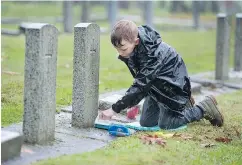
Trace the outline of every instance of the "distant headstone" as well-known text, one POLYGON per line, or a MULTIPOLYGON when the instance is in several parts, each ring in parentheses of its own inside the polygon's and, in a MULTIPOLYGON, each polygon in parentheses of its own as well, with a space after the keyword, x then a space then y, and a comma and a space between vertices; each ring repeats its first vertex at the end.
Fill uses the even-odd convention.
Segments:
POLYGON ((193 25, 194 29, 198 29, 199 28, 200 14, 200 2, 198 1, 193 1, 192 4, 193 19, 193 25))
POLYGON ((108 17, 110 24, 110 28, 111 30, 114 26, 117 20, 118 6, 117 1, 108 1, 108 11, 107 9, 108 13, 108 17))
POLYGON ((144 16, 144 20, 145 24, 151 26, 149 27, 154 27, 153 20, 153 9, 154 11, 153 6, 153 2, 151 1, 144 1, 144 13, 143 11, 144 16))
POLYGON ((56 97, 56 78, 57 56, 57 48, 58 32, 57 28, 49 24, 33 23, 27 27, 25 34, 26 34, 25 62, 24 91, 24 105, 23 126, 24 140, 29 143, 43 144, 49 141, 54 140, 55 128, 56 97))
POLYGON ((72 6, 72 1, 63 1, 63 20, 64 28, 64 32, 68 33, 72 33, 73 23, 73 15, 72 11, 73 13, 72 9, 73 11, 72 6))
POLYGON ((82 13, 81 11, 81 22, 85 23, 89 21, 90 17, 89 19, 90 12, 89 14, 90 8, 90 2, 88 1, 82 1, 80 2, 81 4, 82 11, 81 9, 82 13))
POLYGON ((217 25, 216 50, 216 64, 215 79, 218 80, 226 80, 228 79, 229 65, 229 37, 230 39, 229 32, 229 27, 228 18, 226 14, 218 14, 217 17, 217 25))
POLYGON ((1 131, 1 161, 3 162, 18 156, 20 156, 21 148, 23 141, 23 136, 21 135, 17 132, 13 132, 2 130, 1 131))
POLYGON ((242 13, 238 13, 237 15, 236 13, 236 25, 235 29, 236 27, 235 34, 235 49, 234 51, 235 55, 234 62, 234 70, 237 71, 241 71, 242 69, 242 13))
POLYGON ((74 47, 73 70, 73 88, 72 109, 73 113, 72 114, 72 125, 78 127, 94 127, 94 122, 98 114, 98 107, 99 85, 99 71, 100 49, 100 28, 97 24, 83 23, 78 23, 74 28, 74 47))

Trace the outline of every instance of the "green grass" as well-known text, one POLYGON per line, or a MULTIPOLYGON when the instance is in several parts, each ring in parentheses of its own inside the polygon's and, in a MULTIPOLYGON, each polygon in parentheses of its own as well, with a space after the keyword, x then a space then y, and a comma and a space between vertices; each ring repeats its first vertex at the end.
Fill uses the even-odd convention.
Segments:
POLYGON ((68 155, 42 161, 32 164, 35 165, 74 165, 83 164, 94 165, 98 164, 107 165, 111 164, 116 165, 143 165, 150 164, 154 165, 167 164, 179 164, 200 165, 209 164, 238 165, 242 164, 242 160, 241 156, 242 150, 241 146, 242 144, 241 136, 242 126, 241 128, 242 120, 242 115, 241 111, 242 101, 238 96, 242 96, 242 89, 236 93, 219 96, 218 99, 219 106, 224 115, 225 121, 224 126, 219 128, 211 126, 207 121, 203 122, 204 121, 189 124, 188 129, 179 133, 188 134, 193 137, 191 140, 186 140, 179 138, 172 138, 168 139, 167 144, 164 148, 160 146, 143 144, 138 137, 144 133, 139 133, 130 137, 124 138, 119 138, 105 147, 92 152, 88 152, 83 154, 68 155), (227 137, 232 139, 232 143, 224 144, 214 140, 219 137, 227 137), (215 144, 215 146, 208 148, 201 147, 201 144, 215 144), (235 129, 240 133, 240 137, 237 135, 235 129))
MULTIPOLYGON (((2 99, 2 118, 1 125, 8 125, 22 120, 23 106, 24 60, 25 52, 25 40, 24 36, 15 37, 5 36, 1 36, 2 46, 1 55, 2 60, 2 99), (17 75, 4 74, 3 71, 10 71, 20 73, 17 75)), ((183 58, 190 74, 212 70, 215 68, 215 31, 198 32, 194 31, 188 32, 179 31, 169 32, 161 32, 160 33, 164 41, 175 47, 183 58)), ((117 90, 123 88, 127 88, 131 85, 133 80, 128 70, 125 65, 117 59, 117 54, 115 50, 112 46, 109 39, 109 35, 101 35, 100 69, 100 84, 99 89, 101 94, 105 91, 117 90)), ((72 34, 61 34, 58 39, 58 49, 57 72, 57 92, 56 96, 57 108, 64 105, 70 105, 72 98, 72 93, 73 49, 73 43, 74 39, 72 34)), ((233 43, 231 43, 231 53, 233 53, 233 43)), ((230 63, 232 64, 232 60, 233 56, 231 55, 230 63)))

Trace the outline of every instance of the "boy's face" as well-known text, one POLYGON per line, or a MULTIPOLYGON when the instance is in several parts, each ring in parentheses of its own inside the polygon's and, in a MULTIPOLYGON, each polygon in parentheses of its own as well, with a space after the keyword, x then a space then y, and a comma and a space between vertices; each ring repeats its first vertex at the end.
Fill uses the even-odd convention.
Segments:
POLYGON ((130 55, 133 51, 135 47, 135 46, 139 44, 139 38, 136 38, 134 42, 131 43, 131 42, 124 40, 121 41, 121 45, 124 45, 120 47, 115 47, 117 50, 120 56, 121 56, 125 58, 129 58, 130 55))

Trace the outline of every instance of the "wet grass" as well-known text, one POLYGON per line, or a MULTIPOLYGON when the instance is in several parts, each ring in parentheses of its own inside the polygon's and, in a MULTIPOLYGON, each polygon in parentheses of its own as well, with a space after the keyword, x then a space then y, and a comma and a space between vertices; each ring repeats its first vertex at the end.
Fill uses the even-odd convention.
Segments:
MULTIPOLYGON (((81 164, 96 165, 100 164, 105 165, 143 165, 150 164, 154 165, 167 164, 179 164, 198 165, 209 164, 238 165, 242 164, 242 160, 241 156, 242 150, 241 146, 242 144, 242 115, 241 111, 242 101, 240 96, 242 96, 242 90, 235 93, 223 95, 218 97, 218 101, 219 107, 224 115, 225 121, 224 126, 219 128, 211 126, 207 121, 202 121, 191 124, 188 125, 188 129, 183 131, 179 131, 179 133, 189 135, 193 139, 185 140, 179 137, 172 137, 167 140, 167 144, 164 148, 156 144, 151 145, 143 144, 139 138, 143 133, 139 133, 130 137, 124 138, 119 138, 105 147, 92 152, 88 152, 83 154, 69 155, 63 156, 34 163, 33 165, 70 165, 68 164, 76 165, 81 164), (217 142, 215 139, 220 137, 232 139, 232 141, 228 143, 217 142), (215 145, 214 146, 205 148, 201 146, 205 144, 215 145)), ((157 133, 148 133, 152 135, 157 133)))

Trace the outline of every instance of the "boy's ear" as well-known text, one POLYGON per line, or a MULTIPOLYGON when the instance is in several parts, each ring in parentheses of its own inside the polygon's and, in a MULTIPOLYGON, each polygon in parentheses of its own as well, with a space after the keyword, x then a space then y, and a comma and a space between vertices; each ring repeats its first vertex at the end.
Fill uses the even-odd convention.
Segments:
POLYGON ((135 45, 138 45, 140 40, 141 39, 137 38, 135 40, 135 45))

